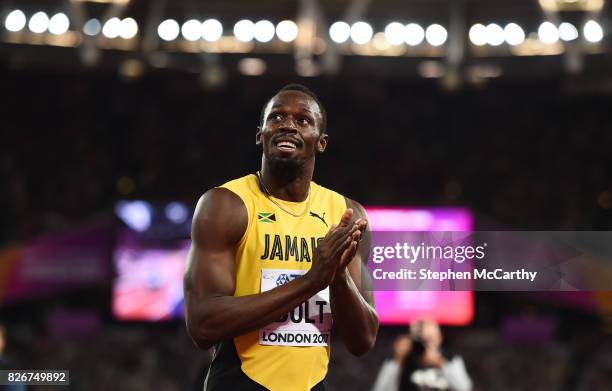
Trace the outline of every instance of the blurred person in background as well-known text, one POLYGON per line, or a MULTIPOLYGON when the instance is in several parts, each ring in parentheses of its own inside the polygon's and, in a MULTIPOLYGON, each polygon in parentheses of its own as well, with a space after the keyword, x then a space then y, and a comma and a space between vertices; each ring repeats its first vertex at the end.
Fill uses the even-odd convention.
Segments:
MULTIPOLYGON (((0 323, 0 370, 4 370, 15 369, 14 364, 6 356, 4 352, 6 347, 6 329, 4 325, 0 323)), ((16 385, 0 385, 0 390, 13 391, 26 391, 26 385, 14 384, 16 385)))
POLYGON ((8 369, 10 368, 10 364, 4 354, 4 352, 6 345, 6 330, 4 325, 0 324, 0 369, 3 370, 8 369))
POLYGON ((406 357, 410 351, 412 342, 410 336, 407 334, 403 334, 396 337, 393 346, 393 358, 386 360, 381 367, 378 374, 372 390, 375 391, 399 391, 399 379, 401 370, 406 357))
POLYGON ((410 351, 404 360, 402 369, 400 373, 399 391, 431 391, 435 390, 468 391, 472 390, 472 381, 467 372, 463 359, 459 356, 455 355, 450 358, 444 355, 441 349, 443 338, 439 325, 434 320, 422 319, 411 324, 410 328, 411 346, 410 351))

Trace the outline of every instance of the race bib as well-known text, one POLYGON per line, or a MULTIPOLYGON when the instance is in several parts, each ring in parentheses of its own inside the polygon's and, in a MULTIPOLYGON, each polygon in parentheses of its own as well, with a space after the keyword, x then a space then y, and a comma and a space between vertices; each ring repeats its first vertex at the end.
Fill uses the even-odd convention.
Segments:
MULTIPOLYGON (((259 335, 259 344, 264 345, 293 346, 328 346, 330 339, 330 333, 332 322, 331 309, 329 299, 329 288, 325 288, 307 301, 294 309, 277 321, 270 324, 261 329, 259 335)), ((301 276, 306 273, 306 270, 263 269, 261 279, 261 292, 268 291, 301 276)))

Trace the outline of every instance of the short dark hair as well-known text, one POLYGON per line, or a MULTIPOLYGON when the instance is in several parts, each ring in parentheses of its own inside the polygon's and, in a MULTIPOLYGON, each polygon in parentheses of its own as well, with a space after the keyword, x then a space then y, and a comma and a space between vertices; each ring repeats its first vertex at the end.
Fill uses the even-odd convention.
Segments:
MULTIPOLYGON (((307 87, 303 85, 295 83, 291 83, 286 85, 279 90, 274 96, 275 96, 282 92, 287 91, 298 91, 303 93, 311 97, 317 104, 319 108, 321 116, 320 129, 320 134, 327 134, 327 118, 326 111, 318 96, 312 91, 307 87)), ((262 109, 260 117, 260 126, 263 127, 265 120, 265 110, 269 103, 271 99, 267 100, 262 109)))

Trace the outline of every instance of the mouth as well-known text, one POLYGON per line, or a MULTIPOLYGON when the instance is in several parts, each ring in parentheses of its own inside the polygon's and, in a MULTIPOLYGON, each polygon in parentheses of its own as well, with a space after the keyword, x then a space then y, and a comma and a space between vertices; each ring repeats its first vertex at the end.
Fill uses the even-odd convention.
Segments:
POLYGON ((280 150, 286 152, 292 152, 297 150, 299 146, 300 146, 298 141, 286 139, 281 139, 283 140, 278 140, 275 142, 275 146, 280 150))

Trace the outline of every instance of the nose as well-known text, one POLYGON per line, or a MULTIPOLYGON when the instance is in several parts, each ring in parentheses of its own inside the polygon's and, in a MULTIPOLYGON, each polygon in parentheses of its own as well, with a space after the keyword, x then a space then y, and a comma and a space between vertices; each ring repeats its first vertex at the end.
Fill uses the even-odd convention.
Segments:
POLYGON ((287 132, 297 132, 298 128, 294 118, 291 116, 287 116, 283 121, 280 126, 280 130, 287 132))

